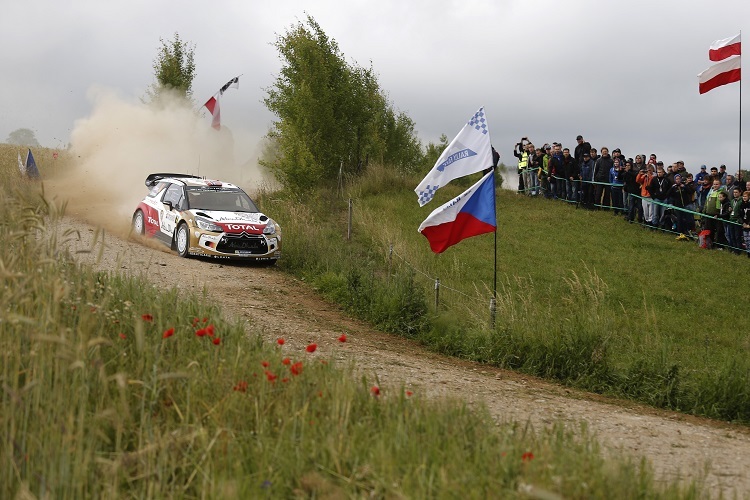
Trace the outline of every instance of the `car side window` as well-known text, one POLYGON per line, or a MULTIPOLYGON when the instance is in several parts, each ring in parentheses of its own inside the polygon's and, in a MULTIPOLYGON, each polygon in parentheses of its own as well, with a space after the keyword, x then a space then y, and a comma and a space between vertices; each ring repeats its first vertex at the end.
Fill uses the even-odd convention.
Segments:
POLYGON ((182 187, 175 184, 171 184, 164 195, 162 202, 171 202, 173 207, 178 210, 183 210, 184 200, 183 190, 182 187))

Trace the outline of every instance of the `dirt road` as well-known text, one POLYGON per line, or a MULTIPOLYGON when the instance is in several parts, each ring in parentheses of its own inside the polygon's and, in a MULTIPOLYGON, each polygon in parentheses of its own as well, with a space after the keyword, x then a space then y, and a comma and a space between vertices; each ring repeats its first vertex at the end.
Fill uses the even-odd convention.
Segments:
MULTIPOLYGON (((284 347, 298 350, 312 342, 316 342, 322 355, 327 356, 343 332, 350 340, 334 349, 342 359, 355 361, 359 370, 371 379, 378 378, 382 386, 405 387, 437 397, 447 395, 485 404, 497 420, 529 421, 537 430, 559 420, 575 424, 584 422, 606 449, 621 449, 635 457, 646 457, 653 465, 659 479, 704 478, 706 489, 712 497, 750 494, 750 428, 657 410, 628 402, 613 400, 510 372, 433 354, 413 342, 377 331, 365 324, 349 317, 335 306, 322 300, 308 285, 273 268, 180 258, 169 252, 106 234, 103 253, 98 261, 99 248, 90 253, 75 253, 79 258, 103 270, 128 273, 146 273, 152 282, 198 291, 206 287, 212 299, 221 304, 226 312, 259 325, 268 314, 274 314, 280 326, 262 331, 263 336, 271 341, 283 336, 287 343, 284 347), (209 277, 204 281, 198 275, 209 277)), ((68 219, 57 228, 78 227, 81 234, 70 245, 72 252, 91 249, 94 229, 84 223, 68 219)))

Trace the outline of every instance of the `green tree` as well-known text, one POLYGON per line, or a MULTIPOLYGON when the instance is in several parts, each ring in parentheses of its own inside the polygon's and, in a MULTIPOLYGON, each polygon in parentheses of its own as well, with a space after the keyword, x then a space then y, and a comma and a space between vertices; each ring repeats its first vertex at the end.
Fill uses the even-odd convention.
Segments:
POLYGON ((447 136, 443 133, 439 139, 438 143, 429 142, 424 153, 422 165, 423 171, 427 172, 434 167, 435 164, 442 153, 447 147, 449 143, 447 136))
POLYGON ((152 103, 159 103, 165 91, 171 92, 192 102, 192 84, 196 74, 194 59, 195 46, 182 40, 176 32, 173 40, 169 41, 160 38, 161 45, 158 50, 157 56, 153 62, 153 66, 156 82, 149 87, 146 92, 147 96, 146 101, 152 103))
POLYGON ((9 144, 19 145, 26 146, 32 146, 39 147, 40 145, 38 141, 35 136, 35 132, 33 130, 26 128, 20 128, 10 133, 6 141, 9 144))
POLYGON ((335 179, 343 165, 346 172, 356 172, 371 159, 399 168, 412 163, 421 153, 421 146, 414 134, 414 123, 405 115, 395 113, 380 87, 374 70, 347 63, 336 42, 328 37, 317 22, 309 14, 305 21, 294 25, 282 35, 278 35, 274 45, 280 56, 283 65, 273 85, 266 89, 267 95, 263 102, 277 117, 267 135, 278 144, 277 155, 272 159, 265 158, 262 163, 270 168, 282 183, 293 190, 306 190, 322 182, 335 179))

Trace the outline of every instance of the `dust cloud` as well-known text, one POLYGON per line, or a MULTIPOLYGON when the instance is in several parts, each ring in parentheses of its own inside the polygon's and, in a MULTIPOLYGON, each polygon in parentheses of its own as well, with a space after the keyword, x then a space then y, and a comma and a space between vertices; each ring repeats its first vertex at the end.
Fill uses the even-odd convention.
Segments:
MULTIPOLYGON (((183 100, 167 96, 159 106, 152 106, 137 102, 127 102, 109 89, 95 88, 88 93, 93 102, 93 110, 90 116, 76 121, 71 137, 70 152, 72 160, 67 168, 57 170, 45 183, 45 188, 54 200, 67 203, 67 213, 120 236, 129 234, 132 214, 139 202, 149 191, 144 182, 148 174, 158 172, 187 173, 238 184, 251 194, 260 187, 274 186, 275 182, 269 174, 257 166, 257 154, 250 158, 235 158, 235 138, 229 128, 223 127, 218 131, 210 127, 210 117, 203 116, 183 100)), ((250 140, 258 143, 258 138, 237 138, 245 144, 250 140)))

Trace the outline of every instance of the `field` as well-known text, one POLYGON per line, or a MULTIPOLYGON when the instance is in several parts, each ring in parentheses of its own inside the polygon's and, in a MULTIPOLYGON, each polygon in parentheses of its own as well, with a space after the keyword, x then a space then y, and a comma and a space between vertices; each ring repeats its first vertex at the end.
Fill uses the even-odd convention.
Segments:
MULTIPOLYGON (((0 271, 4 284, 0 300, 0 379, 1 393, 0 424, 5 438, 0 445, 0 490, 2 496, 107 497, 376 497, 439 498, 503 496, 691 498, 701 496, 696 486, 654 482, 648 463, 617 456, 604 459, 597 443, 584 429, 557 425, 535 432, 517 423, 496 424, 483 410, 468 409, 461 401, 434 401, 402 390, 380 391, 377 381, 358 379, 331 359, 311 359, 304 350, 282 358, 278 345, 264 344, 250 326, 228 318, 200 294, 160 289, 136 276, 97 272, 80 265, 62 249, 75 233, 56 234, 45 229, 64 213, 64 201, 49 202, 37 183, 19 179, 15 147, 0 151, 0 169, 7 181, 0 192, 1 233, 6 244, 0 251, 0 271)), ((392 271, 374 242, 387 237, 357 219, 354 244, 343 243, 340 211, 334 218, 308 227, 309 238, 326 237, 338 242, 339 251, 359 258, 359 264, 343 271, 336 251, 324 259, 315 252, 302 252, 303 235, 288 218, 285 233, 298 235, 284 266, 293 271, 314 273, 322 291, 343 300, 356 300, 374 320, 442 350, 469 357, 462 342, 467 339, 479 347, 483 338, 505 338, 514 327, 510 313, 515 306, 520 317, 532 292, 543 292, 541 285, 527 286, 526 296, 510 277, 501 295, 497 329, 487 330, 477 309, 464 306, 432 314, 413 274, 394 264, 392 271), (384 280, 388 288, 378 295, 369 293, 374 282, 384 280), (442 317, 449 314, 466 316, 463 324, 442 317)), ((337 208, 342 202, 319 197, 307 206, 262 194, 261 203, 317 221, 316 208, 337 208)), ((591 296, 597 312, 609 293, 593 271, 578 283, 571 276, 563 283, 591 296)), ((361 209, 372 203, 370 215, 376 219, 376 198, 362 185, 361 209)), ((44 177, 52 153, 41 149, 34 152, 44 177)), ((412 223, 390 220, 380 225, 398 235, 412 223)), ((472 281, 459 285, 446 270, 444 280, 474 295, 472 281)), ((435 258, 413 263, 434 272, 435 258)), ((455 258, 449 266, 472 268, 472 258, 465 263, 455 258)), ((417 259, 406 249, 398 248, 405 259, 417 259)), ((64 151, 57 168, 66 168, 64 151)))

